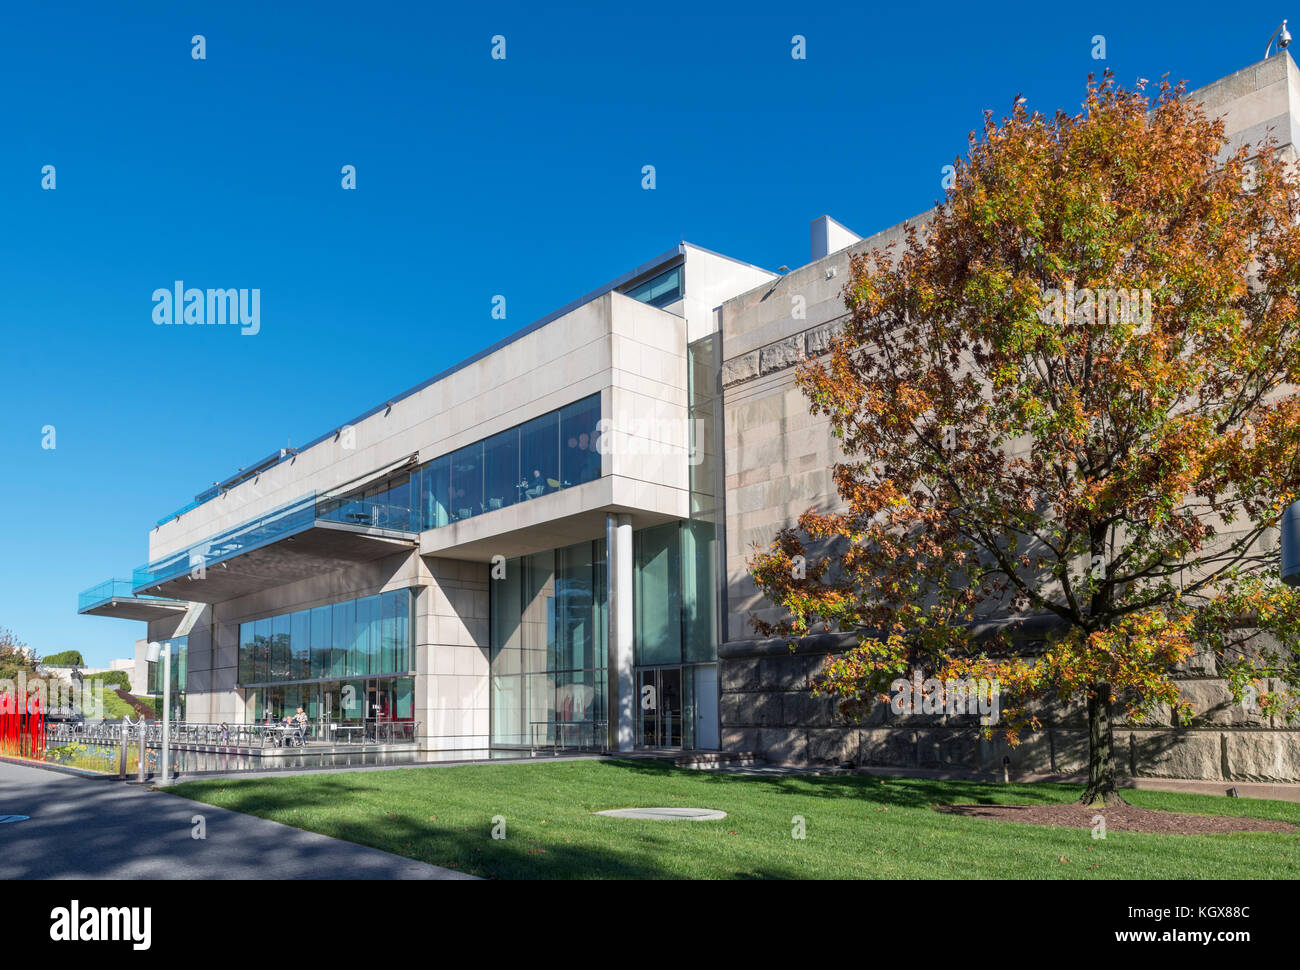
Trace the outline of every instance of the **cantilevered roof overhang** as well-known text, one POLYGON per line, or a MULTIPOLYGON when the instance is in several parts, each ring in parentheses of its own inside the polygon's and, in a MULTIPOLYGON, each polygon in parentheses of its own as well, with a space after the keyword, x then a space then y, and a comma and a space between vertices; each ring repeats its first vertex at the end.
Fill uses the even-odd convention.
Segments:
POLYGON ((325 512, 313 494, 135 571, 133 582, 136 594, 164 596, 187 601, 215 603, 416 549, 419 534, 411 528, 409 508, 394 516, 392 507, 375 506, 361 501, 332 506, 325 512))
POLYGON ((420 546, 421 555, 489 563, 498 555, 510 558, 537 553, 604 536, 607 514, 628 514, 635 529, 690 517, 689 491, 615 475, 607 476, 529 501, 422 532, 420 546))
POLYGON ((79 596, 78 613, 83 615, 117 617, 126 619, 148 621, 183 614, 189 605, 182 601, 151 596, 137 596, 133 593, 131 581, 123 579, 112 579, 82 592, 79 596))

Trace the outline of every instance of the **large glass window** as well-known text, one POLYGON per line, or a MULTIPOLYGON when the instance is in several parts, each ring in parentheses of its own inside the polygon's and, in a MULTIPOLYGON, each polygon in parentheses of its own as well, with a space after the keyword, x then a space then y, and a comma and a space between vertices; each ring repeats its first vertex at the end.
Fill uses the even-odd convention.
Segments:
POLYGON ((600 420, 600 394, 596 394, 429 462, 412 474, 410 488, 416 491, 421 529, 430 529, 503 508, 598 478, 602 472, 597 430, 600 420))
MULTIPOLYGON (((188 638, 183 636, 159 642, 170 645, 171 653, 171 681, 170 688, 173 693, 183 693, 187 687, 188 663, 188 638)), ((146 690, 149 695, 160 695, 163 691, 164 671, 164 660, 160 659, 147 665, 146 677, 147 683, 146 690)))
POLYGON ((556 551, 555 567, 553 654, 550 669, 560 670, 591 669, 605 666, 605 605, 603 591, 604 562, 593 560, 593 543, 583 543, 556 551))
POLYGON ((491 511, 512 505, 518 500, 520 481, 518 448, 519 434, 515 428, 484 440, 484 511, 491 511))
POLYGON ((492 744, 508 746, 557 745, 565 747, 591 747, 604 745, 607 728, 605 697, 607 616, 606 611, 604 541, 598 540, 508 561, 503 577, 492 580, 490 613, 491 663, 490 703, 492 744))
POLYGON ((681 299, 682 291, 682 267, 678 266, 625 291, 625 295, 656 307, 662 308, 681 299))
MULTIPOLYGON (((606 549, 603 539, 509 560, 502 576, 492 581, 490 615, 490 701, 492 746, 582 746, 603 744, 608 732, 607 671, 608 602, 606 549)), ((715 666, 718 639, 715 525, 705 520, 682 520, 634 532, 633 614, 635 661, 661 694, 652 724, 658 744, 678 745, 694 743, 697 722, 716 724, 715 666), (705 686, 701 695, 695 677, 705 686)))
POLYGON ((354 649, 356 614, 356 608, 354 600, 333 605, 331 668, 331 676, 343 676, 355 670, 355 654, 354 649))
POLYGON ((373 635, 374 619, 373 613, 376 602, 375 596, 356 600, 356 651, 355 662, 348 672, 356 674, 374 673, 373 656, 377 649, 373 635))
POLYGON ((311 611, 299 611, 291 615, 290 644, 290 679, 304 680, 311 678, 311 611))
POLYGON ((413 505, 412 482, 410 476, 405 476, 389 486, 387 490, 376 498, 382 505, 382 517, 388 526, 395 529, 410 530, 416 526, 411 522, 413 505))
POLYGON ((409 671, 411 662, 410 639, 413 598, 408 588, 367 597, 247 622, 240 625, 238 672, 240 685, 363 677, 369 674, 391 674, 409 671))
POLYGON ((330 672, 330 660, 332 640, 332 609, 329 605, 311 609, 311 671, 310 676, 314 679, 326 677, 330 672))
POLYGON ((255 651, 254 631, 256 626, 252 623, 242 623, 240 627, 240 636, 238 656, 238 679, 240 683, 251 683, 255 681, 254 659, 255 651))
POLYGON ((530 500, 558 490, 562 485, 559 478, 558 427, 558 413, 551 412, 520 426, 520 462, 522 499, 530 500))
POLYGON ((634 537, 634 622, 636 662, 640 664, 665 664, 681 662, 682 652, 679 522, 672 522, 639 531, 634 537))
POLYGON ((344 723, 362 721, 366 714, 366 682, 362 680, 347 680, 340 685, 340 702, 339 706, 340 716, 340 721, 344 723))
POLYGON ((712 522, 701 520, 689 520, 681 523, 682 624, 683 628, 683 659, 688 662, 712 661, 716 659, 718 639, 718 615, 714 566, 716 550, 715 528, 712 522))
POLYGON ((272 623, 271 659, 270 680, 286 680, 290 678, 290 615, 286 614, 273 618, 272 623))
POLYGON ((451 471, 451 519, 460 520, 480 514, 483 510, 483 470, 482 466, 483 442, 477 442, 450 455, 451 471))
POLYGON ((397 720, 412 720, 414 715, 414 678, 393 678, 394 708, 394 715, 397 720))
POLYGON ((450 482, 451 456, 443 456, 428 463, 422 470, 420 484, 421 490, 422 528, 427 529, 440 527, 446 525, 451 521, 450 508, 451 503, 450 482))
POLYGON ((701 520, 683 520, 641 530, 634 535, 634 638, 637 665, 654 665, 712 661, 716 659, 718 629, 715 572, 716 538, 714 524, 701 520))
POLYGON ((560 414, 561 482, 564 487, 596 479, 600 476, 601 456, 599 450, 599 440, 598 426, 601 419, 600 396, 593 396, 562 408, 560 414))
POLYGON ((383 650, 381 660, 381 672, 395 672, 409 669, 408 661, 409 594, 405 591, 400 590, 383 594, 383 650))
POLYGON ((255 624, 254 677, 256 681, 266 682, 271 680, 270 660, 272 631, 270 618, 259 619, 255 624))

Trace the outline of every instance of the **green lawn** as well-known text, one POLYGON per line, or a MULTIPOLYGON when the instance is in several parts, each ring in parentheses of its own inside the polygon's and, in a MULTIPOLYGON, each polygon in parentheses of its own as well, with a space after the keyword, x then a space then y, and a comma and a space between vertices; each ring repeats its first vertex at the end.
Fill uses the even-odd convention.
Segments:
MULTIPOLYGON (((969 802, 1051 803, 1074 800, 1081 789, 1057 784, 1013 785, 854 776, 774 777, 727 775, 676 769, 663 761, 585 761, 515 765, 482 765, 303 775, 264 779, 192 781, 168 789, 176 794, 474 874, 497 878, 948 878, 1155 879, 1300 878, 1300 834, 1250 833, 1210 836, 1152 835, 1111 831, 1104 840, 1094 840, 1089 830, 1025 825, 940 815, 930 805, 969 802), (638 806, 684 806, 722 809, 729 818, 711 822, 632 821, 593 815, 596 810, 638 806), (492 839, 493 816, 505 817, 506 839, 492 839), (792 838, 795 815, 805 819, 806 839, 792 838)), ((1300 803, 1126 790, 1126 800, 1145 808, 1278 819, 1300 824, 1300 803)))

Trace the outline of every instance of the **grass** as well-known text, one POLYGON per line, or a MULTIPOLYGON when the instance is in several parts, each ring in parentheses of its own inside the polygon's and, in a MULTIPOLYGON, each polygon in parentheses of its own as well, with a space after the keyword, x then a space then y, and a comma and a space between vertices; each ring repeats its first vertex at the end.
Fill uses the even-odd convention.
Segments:
MULTIPOLYGON (((1248 833, 1207 836, 1160 835, 1112 831, 1095 841, 1088 830, 1037 826, 937 814, 930 805, 959 803, 1052 803, 1076 800, 1082 789, 1060 784, 1015 785, 858 776, 776 777, 730 775, 683 770, 655 760, 585 761, 519 765, 480 765, 186 782, 169 788, 175 794, 469 873, 494 878, 760 879, 811 878, 1251 879, 1300 877, 1300 834, 1248 833), (603 808, 679 806, 722 809, 729 817, 713 822, 632 821, 592 815, 603 808), (494 816, 505 817, 506 839, 491 838, 494 816), (793 838, 794 816, 804 817, 806 838, 793 838)), ((1300 821, 1300 803, 1137 790, 1124 792, 1126 800, 1143 808, 1300 821)))

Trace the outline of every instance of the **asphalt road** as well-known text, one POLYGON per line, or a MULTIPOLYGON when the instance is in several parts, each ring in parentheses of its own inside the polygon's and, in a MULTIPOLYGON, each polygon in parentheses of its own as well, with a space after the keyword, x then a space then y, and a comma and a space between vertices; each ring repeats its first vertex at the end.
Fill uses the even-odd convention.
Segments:
POLYGON ((0 822, 0 879, 264 879, 281 880, 324 879, 466 879, 472 876, 243 814, 111 780, 78 777, 0 761, 0 816, 27 815, 27 821, 0 822), (206 838, 194 838, 195 815, 203 815, 206 838))

